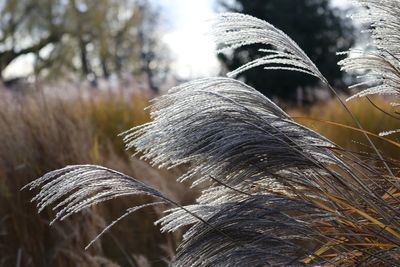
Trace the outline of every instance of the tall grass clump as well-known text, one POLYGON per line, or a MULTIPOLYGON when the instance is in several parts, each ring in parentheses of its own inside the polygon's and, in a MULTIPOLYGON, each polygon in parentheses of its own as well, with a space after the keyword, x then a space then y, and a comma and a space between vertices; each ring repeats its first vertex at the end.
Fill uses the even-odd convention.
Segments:
MULTIPOLYGON (((191 182, 193 186, 203 185, 203 190, 194 205, 182 205, 170 196, 138 180, 120 172, 96 165, 71 165, 48 173, 26 186, 31 189, 41 188, 34 198, 40 211, 51 205, 55 213, 55 220, 62 220, 95 204, 123 196, 149 195, 155 198, 153 202, 128 208, 124 214, 103 231, 100 235, 121 219, 138 210, 152 205, 165 205, 169 208, 164 216, 157 221, 163 232, 172 232, 183 227, 186 231, 174 257, 170 263, 174 266, 295 266, 303 265, 324 266, 400 266, 400 226, 398 161, 387 157, 347 104, 338 95, 315 65, 299 46, 284 33, 267 22, 243 14, 223 13, 216 18, 214 32, 220 51, 257 43, 266 45, 266 49, 259 50, 264 55, 227 75, 231 77, 254 66, 262 66, 266 69, 296 71, 315 76, 337 96, 341 107, 349 116, 354 128, 362 134, 365 143, 372 149, 368 160, 356 151, 348 150, 309 128, 298 123, 270 100, 249 86, 232 78, 209 78, 193 81, 176 87, 154 101, 151 106, 152 121, 122 133, 127 148, 134 148, 137 154, 156 166, 170 168, 183 165, 189 170, 177 180, 191 182)), ((376 94, 392 95, 395 104, 400 88, 400 28, 399 24, 400 6, 397 0, 356 0, 364 8, 355 18, 366 24, 371 34, 371 48, 363 51, 352 51, 340 63, 344 71, 361 71, 363 80, 355 86, 362 89, 349 100, 376 94)), ((398 149, 398 142, 392 140, 392 145, 398 149)), ((97 236, 89 245, 97 245, 97 236)))
POLYGON ((67 165, 80 163, 91 164, 100 164, 121 170, 156 185, 160 189, 176 194, 179 201, 189 201, 192 197, 184 196, 184 186, 171 183, 177 176, 177 172, 157 171, 147 164, 138 160, 129 161, 129 154, 124 152, 122 140, 114 137, 120 132, 133 124, 138 125, 149 120, 149 114, 142 108, 148 104, 147 97, 141 95, 127 96, 105 93, 99 94, 90 99, 79 97, 65 100, 60 98, 36 93, 24 94, 5 94, 1 96, 0 113, 0 188, 0 266, 135 266, 140 258, 150 260, 155 267, 165 265, 160 256, 169 257, 168 249, 173 251, 175 238, 169 235, 161 234, 151 222, 159 218, 160 210, 149 208, 122 222, 100 242, 87 251, 81 249, 106 226, 107 222, 122 212, 133 203, 140 204, 148 202, 149 198, 144 197, 109 203, 105 206, 88 209, 78 217, 71 218, 60 224, 55 225, 55 229, 49 229, 48 224, 54 215, 51 209, 45 209, 40 215, 36 215, 34 205, 26 205, 33 196, 19 190, 32 179, 51 170, 67 165))

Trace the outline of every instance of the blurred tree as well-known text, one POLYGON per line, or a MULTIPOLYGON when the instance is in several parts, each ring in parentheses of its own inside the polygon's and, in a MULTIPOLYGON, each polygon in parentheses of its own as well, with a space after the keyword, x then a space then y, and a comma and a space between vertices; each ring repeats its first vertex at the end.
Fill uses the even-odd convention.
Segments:
POLYGON ((165 44, 158 41, 159 33, 157 32, 158 24, 158 19, 161 15, 159 11, 152 9, 148 1, 140 1, 139 5, 142 23, 138 27, 138 44, 141 67, 140 68, 142 74, 146 76, 148 84, 153 91, 158 91, 159 84, 166 79, 166 75, 169 71, 170 57, 169 59, 168 49, 165 44))
POLYGON ((10 1, 0 2, 0 79, 2 79, 3 70, 15 59, 22 55, 32 53, 37 53, 49 44, 60 41, 62 35, 61 32, 55 29, 59 28, 51 12, 49 1, 39 0, 35 1, 17 0, 8 0, 10 1))
POLYGON ((95 83, 99 76, 108 79, 112 73, 120 77, 124 74, 146 75, 146 80, 153 90, 157 90, 161 75, 156 75, 157 71, 166 72, 169 61, 165 49, 160 53, 161 44, 159 40, 159 15, 157 9, 147 0, 10 0, 0 5, 0 78, 3 70, 19 56, 31 53, 35 56, 35 74, 51 78, 58 78, 68 72, 78 73, 84 78, 95 83))
MULTIPOLYGON (((352 23, 342 15, 344 11, 332 7, 329 0, 304 0, 300 1, 286 0, 238 0, 232 1, 220 0, 219 5, 222 9, 235 12, 240 12, 254 16, 267 21, 282 30, 295 40, 333 85, 339 87, 343 87, 342 73, 337 65, 336 51, 346 51, 354 42, 355 31, 352 23)), ((283 71, 265 71, 260 67, 246 71, 240 75, 246 82, 269 97, 277 97, 286 101, 296 101, 299 92, 304 92, 304 88, 317 86, 319 82, 316 78, 299 73, 283 71)), ((258 51, 261 45, 253 45, 238 49, 231 54, 222 54, 218 56, 228 70, 232 70, 263 55, 258 51)))

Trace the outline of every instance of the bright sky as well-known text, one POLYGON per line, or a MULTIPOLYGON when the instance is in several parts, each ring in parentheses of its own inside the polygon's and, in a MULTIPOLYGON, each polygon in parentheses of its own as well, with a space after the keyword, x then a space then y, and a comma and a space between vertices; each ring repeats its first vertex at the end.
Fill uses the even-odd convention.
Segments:
POLYGON ((172 67, 175 72, 180 76, 184 78, 202 76, 217 75, 219 68, 219 64, 216 58, 213 40, 209 33, 210 31, 210 20, 214 14, 214 0, 203 0, 199 1, 189 0, 160 0, 160 3, 167 13, 166 18, 172 23, 170 31, 165 34, 163 40, 168 44, 172 51, 173 56, 175 60, 172 67))
MULTIPOLYGON (((191 78, 203 76, 210 76, 217 75, 219 70, 219 64, 216 58, 215 49, 212 37, 209 35, 210 29, 210 20, 215 13, 215 0, 158 0, 162 8, 165 13, 164 18, 168 25, 163 40, 171 49, 174 61, 171 69, 176 72, 181 78, 191 78)), ((26 74, 32 71, 33 55, 28 55, 18 59, 5 70, 5 76, 22 75, 26 74)), ((334 6, 344 6, 348 4, 349 0, 333 0, 334 6)))

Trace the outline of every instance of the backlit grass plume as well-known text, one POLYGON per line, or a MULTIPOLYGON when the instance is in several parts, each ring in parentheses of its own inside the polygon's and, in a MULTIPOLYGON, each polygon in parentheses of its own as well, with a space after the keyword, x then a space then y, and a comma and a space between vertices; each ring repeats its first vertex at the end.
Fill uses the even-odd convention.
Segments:
POLYGON ((359 13, 352 17, 360 23, 367 25, 368 31, 371 35, 371 41, 368 45, 367 49, 361 50, 354 50, 347 53, 349 57, 339 62, 343 70, 348 72, 359 71, 363 72, 360 77, 363 81, 352 86, 353 88, 365 87, 351 98, 362 96, 377 94, 393 95, 397 97, 400 95, 400 22, 399 18, 400 10, 400 2, 396 0, 385 0, 381 1, 373 0, 357 0, 356 3, 362 8, 359 13))
MULTIPOLYGON (((150 186, 116 171, 93 165, 71 166, 51 172, 28 185, 31 189, 41 188, 35 199, 40 211, 50 205, 57 211, 55 219, 62 219, 94 204, 121 196, 142 194, 154 196, 155 202, 147 205, 165 204, 170 207, 158 222, 162 231, 175 231, 184 226, 187 230, 174 258, 170 264, 174 266, 291 266, 307 265, 344 266, 369 264, 375 266, 400 266, 400 211, 399 206, 400 188, 397 161, 372 154, 367 157, 356 151, 347 151, 310 129, 298 124, 287 114, 266 97, 247 85, 231 78, 207 78, 190 82, 176 87, 154 101, 151 107, 152 121, 122 134, 127 147, 136 149, 137 155, 157 166, 170 168, 184 164, 189 171, 178 179, 192 182, 193 186, 202 185, 203 190, 195 205, 182 206, 150 186)), ((267 55, 236 70, 232 75, 259 65, 265 65, 267 69, 276 69, 300 71, 317 77, 327 84, 324 76, 293 40, 269 23, 246 15, 226 13, 217 16, 214 29, 220 49, 233 48, 255 43, 268 45, 267 55)), ((386 93, 390 90, 396 91, 400 84, 397 76, 400 31, 398 1, 360 1, 359 3, 369 8, 362 20, 372 24, 372 34, 378 49, 367 56, 345 59, 342 63, 345 70, 370 67, 373 76, 381 84, 361 92, 359 96, 373 92, 386 93), (390 43, 382 41, 387 36, 390 43)), ((129 209, 121 218, 146 205, 129 209)))

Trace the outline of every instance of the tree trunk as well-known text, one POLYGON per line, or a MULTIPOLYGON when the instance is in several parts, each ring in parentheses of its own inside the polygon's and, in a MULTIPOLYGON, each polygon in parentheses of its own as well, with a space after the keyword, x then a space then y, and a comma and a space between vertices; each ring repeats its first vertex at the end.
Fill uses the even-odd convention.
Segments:
POLYGON ((108 79, 110 75, 110 73, 107 63, 106 59, 103 57, 102 56, 101 63, 102 71, 103 73, 103 77, 106 79, 108 79))
POLYGON ((81 66, 82 72, 85 77, 90 73, 90 69, 87 56, 86 43, 81 37, 79 41, 80 52, 81 66))

